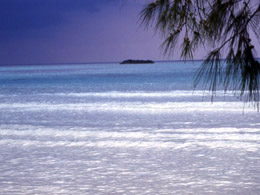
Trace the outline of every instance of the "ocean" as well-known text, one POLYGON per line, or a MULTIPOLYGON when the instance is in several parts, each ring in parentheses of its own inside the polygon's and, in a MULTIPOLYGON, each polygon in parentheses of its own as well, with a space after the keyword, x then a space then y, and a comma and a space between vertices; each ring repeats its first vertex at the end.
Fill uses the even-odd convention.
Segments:
POLYGON ((0 66, 0 194, 6 195, 33 194, 139 194, 223 194, 233 195, 242 194, 253 195, 260 194, 260 115, 254 107, 239 100, 229 91, 225 93, 219 88, 213 102, 211 94, 200 85, 194 90, 193 81, 201 61, 189 62, 158 62, 154 64, 124 65, 117 63, 105 63, 85 64, 0 66))

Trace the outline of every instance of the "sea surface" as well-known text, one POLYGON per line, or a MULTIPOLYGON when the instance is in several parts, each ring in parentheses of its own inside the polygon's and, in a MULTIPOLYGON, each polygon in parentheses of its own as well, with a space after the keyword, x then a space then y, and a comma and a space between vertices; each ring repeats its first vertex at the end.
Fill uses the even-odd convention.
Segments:
POLYGON ((95 194, 183 194, 255 195, 260 194, 260 115, 254 107, 240 101, 229 92, 225 93, 219 88, 213 102, 211 94, 199 86, 194 90, 193 81, 201 62, 158 62, 154 64, 132 65, 121 65, 117 63, 109 63, 29 66, 0 66, 0 195, 37 194, 95 194))

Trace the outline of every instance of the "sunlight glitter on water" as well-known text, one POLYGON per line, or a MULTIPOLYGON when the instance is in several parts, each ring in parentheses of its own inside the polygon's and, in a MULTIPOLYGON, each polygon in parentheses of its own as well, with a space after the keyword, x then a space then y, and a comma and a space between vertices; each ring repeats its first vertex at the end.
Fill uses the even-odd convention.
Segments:
POLYGON ((0 194, 100 194, 225 194, 229 195, 246 194, 258 194, 260 177, 260 116, 254 107, 248 107, 238 100, 232 97, 232 93, 219 90, 215 101, 211 103, 211 94, 200 90, 191 91, 194 68, 191 64, 176 63, 158 63, 153 67, 135 66, 121 66, 117 64, 76 65, 72 66, 17 67, 17 72, 14 68, 6 67, 1 71, 0 94, 0 194))

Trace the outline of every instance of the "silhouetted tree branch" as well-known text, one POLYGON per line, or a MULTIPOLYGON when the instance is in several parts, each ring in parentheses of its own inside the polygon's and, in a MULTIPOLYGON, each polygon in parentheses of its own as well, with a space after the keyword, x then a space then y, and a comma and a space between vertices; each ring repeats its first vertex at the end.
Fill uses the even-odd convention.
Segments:
POLYGON ((179 41, 182 51, 180 56, 184 59, 193 59, 193 53, 200 47, 206 48, 209 52, 198 72, 195 82, 195 88, 201 80, 204 79, 204 84, 214 93, 217 89, 217 85, 223 85, 225 90, 231 90, 242 98, 246 96, 245 101, 254 102, 259 109, 259 86, 260 64, 257 60, 255 55, 254 46, 251 40, 252 33, 260 41, 260 2, 257 0, 154 0, 147 4, 141 13, 141 22, 147 27, 154 26, 156 30, 161 32, 165 37, 163 44, 166 53, 172 53, 179 41))

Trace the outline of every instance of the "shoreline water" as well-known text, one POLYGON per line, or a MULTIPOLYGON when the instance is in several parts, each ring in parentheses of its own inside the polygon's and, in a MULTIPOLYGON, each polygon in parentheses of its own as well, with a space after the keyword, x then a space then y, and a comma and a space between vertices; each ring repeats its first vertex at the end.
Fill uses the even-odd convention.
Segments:
POLYGON ((244 108, 243 103, 233 97, 231 93, 223 94, 221 88, 215 102, 211 103, 211 94, 199 89, 193 91, 192 86, 195 71, 200 62, 194 63, 171 63, 165 62, 154 65, 137 65, 121 66, 117 64, 106 64, 51 66, 21 66, 17 69, 0 67, 0 173, 0 194, 171 194, 255 194, 259 193, 260 169, 260 114, 252 107, 244 108))

